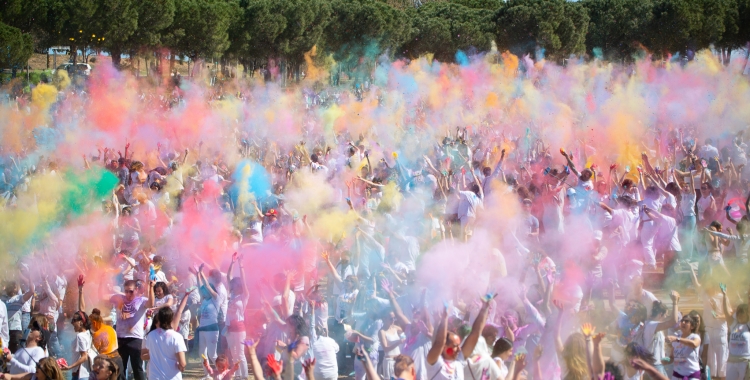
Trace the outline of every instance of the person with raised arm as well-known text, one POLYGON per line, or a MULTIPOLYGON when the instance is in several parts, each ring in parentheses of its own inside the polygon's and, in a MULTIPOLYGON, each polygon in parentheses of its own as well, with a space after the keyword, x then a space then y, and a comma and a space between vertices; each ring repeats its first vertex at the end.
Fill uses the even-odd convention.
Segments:
POLYGON ((726 285, 720 284, 723 299, 722 308, 726 321, 730 325, 729 332, 729 356, 727 360, 726 380, 743 380, 750 376, 750 313, 747 303, 742 303, 733 311, 731 307, 728 298, 726 285))
POLYGON ((241 257, 236 252, 232 255, 232 259, 227 274, 227 279, 229 284, 230 292, 226 318, 228 329, 226 338, 230 354, 233 359, 239 365, 238 370, 238 375, 244 379, 248 377, 248 367, 246 358, 243 351, 243 343, 246 337, 245 320, 244 316, 249 297, 245 272, 241 257), (233 268, 236 263, 239 267, 240 277, 233 277, 233 268))
POLYGON ((441 320, 435 333, 433 344, 427 355, 427 370, 429 379, 438 380, 464 380, 464 367, 466 364, 466 358, 470 356, 474 349, 478 341, 486 322, 491 300, 494 298, 494 295, 489 295, 482 298, 482 306, 474 322, 470 333, 462 343, 459 337, 456 333, 448 331, 448 311, 447 307, 443 308, 441 315, 441 320))

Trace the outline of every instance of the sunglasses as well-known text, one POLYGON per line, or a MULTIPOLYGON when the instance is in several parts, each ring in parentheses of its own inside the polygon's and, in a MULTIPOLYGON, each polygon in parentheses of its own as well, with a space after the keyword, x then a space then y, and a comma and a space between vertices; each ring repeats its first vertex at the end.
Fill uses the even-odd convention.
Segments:
POLYGON ((128 294, 134 294, 135 292, 135 290, 125 290, 125 293, 128 294))

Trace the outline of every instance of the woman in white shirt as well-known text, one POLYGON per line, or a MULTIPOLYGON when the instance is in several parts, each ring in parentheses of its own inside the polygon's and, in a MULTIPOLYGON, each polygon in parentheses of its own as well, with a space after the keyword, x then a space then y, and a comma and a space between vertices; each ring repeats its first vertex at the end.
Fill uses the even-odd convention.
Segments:
POLYGON ((172 323, 174 316, 173 311, 168 307, 162 307, 157 313, 154 319, 154 323, 156 328, 149 332, 144 340, 144 347, 141 351, 141 356, 142 360, 148 361, 147 373, 148 379, 171 380, 182 380, 182 374, 187 364, 185 356, 186 348, 182 336, 172 329, 172 323))
POLYGON ((38 362, 47 356, 43 347, 45 344, 42 329, 37 323, 32 323, 26 342, 26 346, 20 348, 13 354, 7 353, 4 358, 9 365, 9 374, 14 375, 25 373, 35 373, 38 362))
POLYGON ((726 293, 726 287, 722 285, 721 290, 723 298, 723 310, 727 324, 730 324, 729 335, 729 355, 726 370, 726 380, 744 380, 747 376, 748 367, 750 362, 750 324, 750 315, 748 309, 748 304, 742 304, 738 306, 734 318, 726 293))
POLYGON ((72 349, 73 356, 75 361, 71 364, 67 366, 62 366, 62 370, 73 370, 73 380, 83 380, 88 379, 91 369, 90 363, 94 359, 89 357, 89 353, 92 349, 93 336, 90 331, 91 323, 85 312, 79 310, 72 317, 71 322, 77 335, 73 342, 72 349))
POLYGON ((699 350, 701 343, 700 337, 696 334, 697 322, 691 315, 686 315, 681 319, 679 329, 675 335, 671 335, 667 337, 667 341, 672 344, 673 348, 674 362, 673 369, 672 380, 682 380, 683 378, 696 379, 700 379, 700 365, 699 350))
POLYGON ((237 253, 234 253, 227 274, 230 291, 228 303, 226 319, 227 331, 226 335, 228 347, 232 358, 236 360, 239 359, 239 368, 238 373, 240 378, 244 379, 248 377, 248 367, 246 358, 244 354, 244 343, 246 335, 244 316, 248 301, 249 293, 245 276, 243 265, 237 253), (235 263, 239 263, 240 278, 233 277, 233 267, 235 263))

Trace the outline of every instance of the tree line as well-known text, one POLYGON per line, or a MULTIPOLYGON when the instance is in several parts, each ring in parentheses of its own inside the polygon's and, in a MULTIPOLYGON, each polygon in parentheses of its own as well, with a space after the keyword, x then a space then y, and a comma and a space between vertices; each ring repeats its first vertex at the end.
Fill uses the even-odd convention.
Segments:
POLYGON ((572 56, 584 56, 628 63, 647 51, 657 59, 676 53, 689 57, 691 52, 713 46, 727 64, 732 50, 743 48, 750 39, 750 0, 584 0, 575 2, 562 0, 207 0, 6 0, 0 4, 0 68, 23 67, 34 51, 42 52, 53 46, 69 46, 73 56, 80 49, 104 50, 111 54, 115 65, 119 65, 121 56, 167 52, 193 60, 204 59, 235 60, 253 69, 273 59, 294 70, 306 61, 304 55, 317 45, 318 57, 333 55, 334 60, 355 65, 364 57, 374 59, 385 52, 393 58, 415 58, 427 53, 442 61, 455 61, 458 49, 471 53, 490 51, 493 41, 500 51, 559 61, 572 56))

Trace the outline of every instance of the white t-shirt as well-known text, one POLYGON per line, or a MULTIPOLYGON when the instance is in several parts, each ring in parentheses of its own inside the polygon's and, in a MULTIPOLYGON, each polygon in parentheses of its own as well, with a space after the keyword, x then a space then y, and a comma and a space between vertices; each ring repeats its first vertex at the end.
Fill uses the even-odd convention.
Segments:
POLYGON ((235 321, 239 321, 240 322, 244 321, 244 314, 248 299, 248 295, 244 295, 235 295, 229 299, 226 317, 226 323, 229 324, 235 321))
POLYGON ((468 359, 464 367, 464 379, 469 380, 482 380, 482 376, 485 370, 487 370, 488 379, 498 379, 501 373, 499 366, 495 362, 489 355, 481 354, 468 359))
POLYGON ((458 218, 467 217, 476 217, 476 211, 478 208, 482 208, 482 199, 473 192, 471 191, 459 191, 460 198, 458 208, 458 218))
POLYGON ((182 374, 177 367, 178 363, 178 353, 187 351, 183 337, 173 330, 165 330, 158 328, 148 333, 144 342, 144 347, 149 350, 150 359, 148 362, 147 373, 148 379, 169 380, 178 380, 182 379, 182 374))
POLYGON ((622 233, 620 237, 623 246, 636 239, 637 235, 637 228, 639 220, 638 213, 632 210, 626 209, 615 209, 612 213, 612 220, 611 225, 613 228, 622 227, 622 233))
POLYGON ((7 348, 10 337, 9 336, 9 329, 7 309, 4 303, 0 302, 0 339, 2 339, 2 348, 7 348))
POLYGON ((441 354, 433 366, 428 362, 426 363, 427 369, 427 378, 431 380, 464 380, 464 373, 465 359, 462 352, 459 352, 457 360, 449 362, 445 361, 441 354))
POLYGON ((17 350, 13 355, 13 357, 10 363, 10 369, 9 371, 11 375, 16 375, 26 373, 35 373, 37 363, 42 359, 47 356, 44 350, 40 347, 25 348, 23 347, 17 350))
POLYGON ((334 339, 330 338, 331 337, 320 336, 313 343, 312 350, 316 363, 314 373, 316 378, 334 378, 338 376, 338 368, 336 356, 339 350, 339 346, 334 339))
MULTIPOLYGON (((700 370, 699 359, 699 347, 692 348, 675 341, 673 343, 674 365, 673 367, 674 371, 681 375, 686 376, 694 373, 700 370)), ((686 338, 692 340, 699 337, 698 335, 693 333, 686 338)), ((677 331, 676 336, 681 337, 681 331, 677 331)))
POLYGON ((226 319, 228 304, 228 293, 226 288, 223 283, 218 283, 220 284, 215 284, 216 290, 217 295, 218 293, 218 302, 220 313, 219 318, 219 322, 224 322, 226 319))
POLYGON ((683 192, 680 204, 680 208, 684 216, 695 216, 695 205, 697 196, 695 192, 689 191, 687 192, 683 192))
POLYGON ((638 342, 644 347, 652 353, 655 359, 653 365, 662 364, 660 360, 666 356, 664 347, 665 339, 664 335, 662 331, 655 331, 659 323, 658 321, 647 321, 644 326, 643 338, 643 342, 638 342))
MULTIPOLYGON (((293 314, 294 310, 294 305, 296 300, 296 296, 294 292, 290 291, 289 294, 287 315, 281 317, 284 319, 293 314)), ((273 305, 281 305, 282 303, 282 295, 278 295, 273 298, 273 305)))
POLYGON ((681 243, 680 245, 677 223, 675 219, 671 217, 666 215, 662 215, 662 219, 660 223, 660 231, 663 235, 665 245, 668 246, 668 249, 675 252, 681 252, 681 243))
POLYGON ((742 324, 735 322, 731 327, 730 331, 729 346, 729 355, 735 358, 750 358, 750 329, 747 324, 742 324))
MULTIPOLYGON (((92 341, 92 334, 88 331, 84 331, 76 334, 76 338, 72 344, 72 354, 74 362, 81 358, 81 352, 87 352, 91 349, 92 341)), ((89 378, 90 367, 89 362, 90 358, 83 362, 84 363, 73 369, 73 372, 79 371, 79 378, 89 378)))
POLYGON ((116 329, 118 338, 132 338, 143 339, 144 333, 144 325, 146 313, 148 309, 147 304, 148 298, 144 297, 135 297, 132 302, 127 302, 124 296, 112 296, 113 303, 117 304, 116 300, 120 300, 122 304, 118 309, 116 329))

